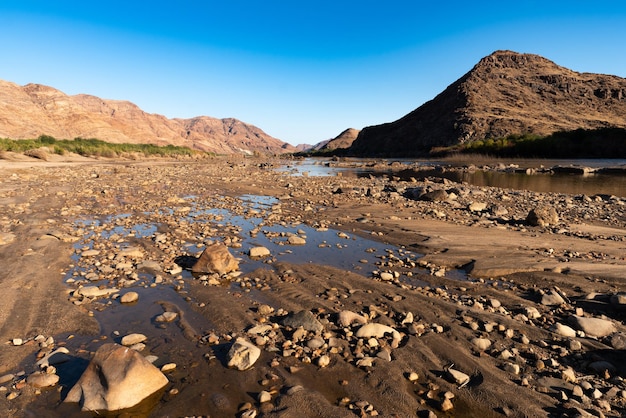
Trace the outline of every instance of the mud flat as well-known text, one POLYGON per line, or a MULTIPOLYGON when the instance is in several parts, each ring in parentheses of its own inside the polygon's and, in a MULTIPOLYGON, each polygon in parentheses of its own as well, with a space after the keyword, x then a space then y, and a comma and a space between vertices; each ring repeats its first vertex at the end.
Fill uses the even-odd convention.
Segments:
POLYGON ((96 416, 75 404, 62 402, 98 348, 135 333, 147 337, 132 347, 164 372, 170 382, 162 391, 126 413, 130 416, 243 416, 247 417, 370 416, 623 416, 626 412, 626 339, 624 320, 626 309, 626 199, 608 195, 568 195, 472 186, 443 179, 404 180, 392 177, 295 176, 280 170, 281 160, 223 159, 196 162, 110 161, 53 164, 16 161, 0 165, 0 410, 3 416, 96 416), (190 274, 197 257, 212 243, 224 244, 239 263, 232 272, 190 274), (229 366, 232 347, 240 338, 261 349, 259 358, 243 370, 229 366), (44 384, 30 376, 41 376, 38 359, 62 347, 65 358, 43 372, 59 377, 44 384))

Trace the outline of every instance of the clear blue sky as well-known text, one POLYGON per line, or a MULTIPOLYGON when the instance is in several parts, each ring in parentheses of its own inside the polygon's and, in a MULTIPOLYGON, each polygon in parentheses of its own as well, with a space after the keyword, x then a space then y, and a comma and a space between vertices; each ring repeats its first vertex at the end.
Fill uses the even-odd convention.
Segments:
POLYGON ((348 127, 357 128, 392 121, 425 103, 473 67, 481 58, 500 48, 538 54, 575 71, 604 73, 626 77, 626 3, 622 1, 435 1, 305 0, 155 1, 110 0, 106 1, 20 0, 0 0, 0 78, 17 84, 38 83, 48 85, 70 94, 86 93, 108 99, 131 100, 147 112, 182 118, 204 115, 221 118, 231 116, 259 127, 269 134, 289 143, 315 143, 335 136, 348 127))

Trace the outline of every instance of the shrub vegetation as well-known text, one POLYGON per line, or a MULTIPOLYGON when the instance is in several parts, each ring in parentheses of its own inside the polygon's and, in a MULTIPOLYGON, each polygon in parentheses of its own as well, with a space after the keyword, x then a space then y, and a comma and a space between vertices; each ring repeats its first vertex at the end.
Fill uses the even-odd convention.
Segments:
POLYGON ((541 136, 530 134, 510 135, 505 138, 478 140, 464 144, 430 150, 432 155, 443 155, 457 153, 467 154, 472 153, 501 157, 550 158, 626 158, 626 129, 618 128, 601 128, 592 130, 579 129, 571 131, 557 132, 547 136, 541 136))
POLYGON ((5 139, 0 138, 0 151, 7 151, 23 153, 35 149, 45 147, 56 154, 62 155, 66 153, 75 153, 83 156, 96 157, 115 157, 138 153, 147 156, 173 157, 182 156, 190 156, 195 153, 199 152, 186 147, 175 146, 171 145, 163 146, 158 146, 150 144, 109 143, 95 138, 86 139, 80 138, 76 138, 73 140, 58 140, 51 136, 47 135, 42 135, 35 139, 25 139, 21 140, 5 139))

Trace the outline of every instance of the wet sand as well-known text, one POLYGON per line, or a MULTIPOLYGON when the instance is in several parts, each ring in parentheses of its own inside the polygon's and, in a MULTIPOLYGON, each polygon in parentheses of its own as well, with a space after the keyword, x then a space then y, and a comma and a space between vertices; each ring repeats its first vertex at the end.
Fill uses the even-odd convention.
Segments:
POLYGON ((560 416, 582 410, 611 417, 624 415, 624 349, 612 340, 624 329, 624 306, 610 298, 626 288, 626 219, 623 198, 536 193, 471 186, 442 180, 398 181, 389 178, 295 177, 276 171, 281 161, 225 158, 197 162, 111 161, 62 162, 0 161, 0 293, 0 376, 13 374, 0 398, 0 409, 8 416, 93 416, 75 405, 59 404, 97 347, 134 331, 149 336, 142 354, 158 355, 157 365, 177 363, 165 391, 138 409, 134 416, 238 416, 253 409, 263 417, 320 416, 438 416, 560 416), (185 269, 210 241, 224 242, 240 261, 240 275, 195 278, 185 269), (37 354, 60 346, 68 347, 74 360, 57 367, 61 381, 56 387, 37 390, 21 381, 34 370, 37 354), (555 323, 567 324, 573 314, 612 320, 618 332, 608 337, 564 337, 554 332, 555 323), (397 348, 387 336, 371 340, 355 337, 358 326, 340 326, 338 313, 349 310, 400 331, 402 338, 397 348), (251 370, 237 371, 226 368, 225 353, 238 335, 262 346, 262 356, 251 370), (294 339, 294 330, 281 324, 285 316, 303 310, 310 311, 324 326, 323 332, 294 339), (540 204, 554 207, 559 215, 559 224, 541 227, 526 225, 526 213, 540 204), (85 300, 72 294, 81 284, 119 289, 113 296, 85 300), (445 189, 455 196, 439 202, 413 199, 416 188, 445 189), (461 389, 445 370, 451 365, 472 378, 461 389), (252 261, 246 253, 254 245, 268 246, 271 257, 252 261), (153 320, 165 310, 176 310, 183 318, 164 325, 153 320), (542 295, 554 291, 566 297, 561 305, 542 304, 542 295), (275 331, 260 337, 248 334, 251 326, 270 323, 275 331), (132 290, 139 293, 138 304, 121 305, 118 296, 132 290), (572 388, 585 380, 603 395, 597 399, 589 388, 581 396, 572 388), (615 366, 607 373, 589 368, 598 358, 615 366), (294 246, 284 243, 290 234, 305 237, 306 245, 294 246), (570 366, 579 380, 567 383, 561 375, 570 366), (472 343, 475 338, 489 339, 491 346, 483 350, 472 343), (125 258, 119 254, 128 248, 138 248, 141 255, 125 258), (42 348, 37 336, 54 337, 54 344, 42 348), (265 390, 273 396, 270 402, 258 403, 258 394, 265 390), (467 208, 474 201, 487 204, 480 212, 467 208), (442 413, 443 399, 451 396, 452 409, 442 413), (90 248, 100 251, 95 257, 80 257, 90 248), (329 356, 330 364, 320 367, 320 356, 329 356), (535 308, 540 316, 529 315, 528 308, 535 308))

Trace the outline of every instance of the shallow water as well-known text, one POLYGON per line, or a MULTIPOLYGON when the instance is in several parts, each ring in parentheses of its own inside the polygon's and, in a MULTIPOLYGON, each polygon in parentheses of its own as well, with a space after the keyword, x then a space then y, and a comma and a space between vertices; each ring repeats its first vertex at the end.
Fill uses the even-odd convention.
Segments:
MULTIPOLYGON (((367 167, 371 160, 349 160, 350 167, 337 167, 336 163, 317 159, 306 159, 280 168, 279 170, 297 176, 337 176, 335 175, 362 177, 387 175, 399 177, 403 180, 408 180, 412 177, 419 180, 428 177, 446 178, 456 182, 465 182, 472 185, 529 191, 589 195, 602 194, 626 197, 626 175, 594 174, 584 175, 539 173, 535 174, 477 170, 472 172, 441 170, 435 167, 456 167, 473 164, 471 161, 455 161, 454 163, 430 160, 391 160, 387 162, 398 161, 401 165, 393 171, 367 167), (419 171, 407 170, 416 164, 420 167, 419 171), (406 171, 402 171, 402 165, 406 165, 406 171)), ((596 168, 622 166, 626 164, 626 159, 614 160, 514 160, 506 161, 498 160, 490 164, 515 164, 521 169, 542 167, 567 166, 571 165, 596 168)))
MULTIPOLYGON (((189 211, 176 212, 176 208, 160 208, 153 214, 145 212, 135 217, 131 214, 124 213, 99 219, 85 219, 77 221, 76 225, 84 234, 83 239, 75 244, 75 248, 81 250, 95 248, 101 241, 113 241, 120 250, 129 246, 128 239, 152 239, 159 229, 158 220, 165 216, 175 218, 177 223, 206 224, 224 232, 224 236, 231 235, 234 228, 240 239, 238 248, 230 248, 231 253, 240 260, 239 269, 244 275, 279 261, 296 264, 311 263, 322 264, 345 270, 357 272, 368 277, 376 270, 394 269, 380 265, 394 259, 401 259, 407 263, 404 267, 395 269, 403 271, 400 281, 411 286, 431 285, 422 279, 428 271, 417 266, 421 254, 353 234, 325 228, 316 228, 303 224, 275 223, 267 222, 266 218, 279 203, 278 199, 267 196, 243 195, 234 202, 223 202, 208 206, 195 196, 187 196, 185 204, 189 205, 189 211), (264 246, 270 250, 272 256, 262 259, 251 259, 248 255, 249 249, 256 246, 264 246), (288 245, 287 240, 292 234, 306 239, 306 245, 288 245), (226 207, 237 204, 239 214, 235 214, 226 207)), ((185 312, 192 326, 197 327, 199 331, 208 331, 212 325, 188 308, 188 304, 184 299, 187 293, 187 281, 195 279, 188 270, 182 270, 181 279, 172 284, 156 284, 154 272, 139 271, 135 268, 134 282, 118 293, 122 294, 131 290, 139 293, 139 301, 132 305, 122 305, 117 301, 106 298, 96 300, 86 305, 101 325, 102 333, 115 339, 117 335, 132 331, 152 335, 155 331, 154 317, 163 312, 158 302, 162 301, 173 303, 185 312)), ((65 280, 73 279, 84 284, 111 287, 117 284, 106 280, 88 281, 87 276, 99 273, 97 263, 91 265, 89 261, 81 261, 81 256, 77 253, 71 257, 74 263, 65 276, 65 280)), ((199 256, 205 246, 195 241, 188 241, 180 244, 181 256, 199 256)), ((447 278, 466 280, 465 272, 453 270, 446 273, 447 278)), ((116 280, 125 275, 120 271, 114 274, 116 280)), ((234 291, 238 289, 236 281, 229 284, 234 291)), ((220 237, 220 231, 213 238, 220 237)))

